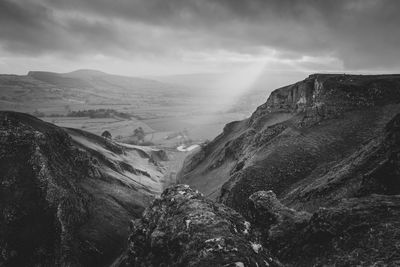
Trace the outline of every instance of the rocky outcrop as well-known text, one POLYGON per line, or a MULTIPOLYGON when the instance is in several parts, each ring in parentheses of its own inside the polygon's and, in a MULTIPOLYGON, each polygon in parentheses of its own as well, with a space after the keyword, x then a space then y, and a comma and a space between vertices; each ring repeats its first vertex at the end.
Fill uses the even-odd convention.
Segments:
POLYGON ((400 93, 398 92, 400 75, 378 75, 374 76, 360 75, 356 75, 318 74, 313 74, 304 80, 289 86, 280 88, 272 92, 266 103, 258 108, 251 118, 252 120, 256 120, 260 115, 271 112, 283 111, 300 112, 304 111, 317 116, 324 117, 334 116, 342 112, 357 108, 368 107, 384 104, 397 103, 396 99, 399 99, 400 93))
POLYGON ((253 226, 255 232, 257 232, 263 244, 268 244, 268 248, 272 250, 275 253, 279 254, 279 250, 287 245, 286 243, 292 242, 293 237, 297 235, 306 226, 307 226, 311 217, 311 214, 303 211, 299 212, 284 205, 277 199, 275 194, 271 191, 260 191, 250 195, 248 202, 248 210, 246 214, 253 226))
POLYGON ((253 234, 251 225, 239 214, 226 206, 212 202, 204 197, 198 192, 191 189, 186 185, 178 185, 165 190, 160 199, 156 199, 150 207, 146 209, 141 219, 132 222, 132 232, 130 237, 127 252, 112 266, 235 266, 239 267, 248 266, 282 266, 279 262, 270 255, 269 251, 262 247, 253 234))
POLYGON ((148 176, 142 175, 144 171, 123 160, 131 156, 141 163, 141 168, 148 160, 109 140, 83 132, 63 129, 26 114, 13 112, 0 112, 0 266, 106 266, 118 255, 124 244, 129 231, 129 220, 139 216, 155 194, 150 185, 146 186, 138 183, 139 179, 143 181, 157 178, 153 176, 158 167, 149 163, 153 170, 148 176))

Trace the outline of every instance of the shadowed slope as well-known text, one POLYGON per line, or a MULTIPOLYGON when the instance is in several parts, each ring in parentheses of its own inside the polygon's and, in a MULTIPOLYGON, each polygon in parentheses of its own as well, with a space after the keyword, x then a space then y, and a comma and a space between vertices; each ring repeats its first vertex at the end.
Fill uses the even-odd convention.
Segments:
POLYGON ((17 266, 42 264, 42 266, 104 266, 117 255, 124 244, 128 229, 128 222, 133 217, 138 217, 153 197, 161 191, 159 180, 162 174, 160 168, 147 152, 126 148, 111 141, 81 131, 65 130, 26 114, 11 112, 0 112, 0 180, 0 247, 3 252, 0 258, 0 265, 17 266))
POLYGON ((150 207, 146 209, 141 219, 132 222, 132 230, 127 251, 113 266, 220 266, 254 266, 282 266, 279 262, 271 256, 269 252, 259 244, 252 233, 251 226, 240 214, 223 205, 215 203, 203 197, 202 194, 191 189, 186 185, 178 185, 169 188, 164 191, 160 199, 156 199, 150 207))

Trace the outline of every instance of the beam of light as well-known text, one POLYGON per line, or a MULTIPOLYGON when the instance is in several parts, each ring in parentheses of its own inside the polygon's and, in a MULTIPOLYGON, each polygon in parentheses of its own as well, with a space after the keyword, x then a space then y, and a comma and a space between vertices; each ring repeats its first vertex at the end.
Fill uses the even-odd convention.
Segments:
POLYGON ((196 117, 195 127, 189 131, 196 136, 196 135, 202 139, 212 139, 221 132, 225 124, 231 121, 244 119, 248 115, 240 112, 234 112, 231 108, 236 108, 238 100, 246 94, 251 93, 254 84, 262 74, 267 62, 259 60, 254 62, 246 62, 243 67, 235 71, 222 74, 219 78, 210 82, 208 88, 204 89, 204 96, 207 99, 203 105, 202 110, 198 110, 205 115, 196 117))
POLYGON ((227 73, 222 75, 221 79, 217 80, 214 85, 209 85, 216 89, 213 94, 214 98, 211 102, 213 106, 209 106, 209 111, 214 112, 223 112, 230 109, 243 95, 250 92, 253 88, 253 86, 262 74, 264 70, 267 63, 263 60, 256 61, 247 63, 241 68, 233 72, 227 73))

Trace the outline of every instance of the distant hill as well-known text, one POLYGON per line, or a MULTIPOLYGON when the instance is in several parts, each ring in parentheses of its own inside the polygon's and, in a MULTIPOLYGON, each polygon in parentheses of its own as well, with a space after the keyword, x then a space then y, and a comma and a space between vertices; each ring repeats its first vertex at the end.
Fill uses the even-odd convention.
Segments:
POLYGON ((102 88, 106 86, 116 90, 121 89, 127 89, 134 90, 141 89, 164 90, 172 85, 170 85, 153 80, 141 78, 124 76, 108 74, 97 70, 77 70, 69 73, 60 73, 37 71, 30 71, 27 75, 38 80, 63 87, 72 88, 80 87, 85 88, 102 88))
POLYGON ((104 76, 111 75, 104 72, 98 70, 88 69, 80 69, 67 73, 64 74, 72 77, 73 76, 79 77, 96 76, 104 76))
POLYGON ((36 110, 48 114, 65 114, 71 110, 95 109, 100 108, 111 108, 119 110, 134 111, 144 115, 154 113, 154 109, 164 108, 166 103, 170 103, 170 106, 179 106, 187 96, 184 88, 169 84, 147 79, 133 77, 129 77, 107 74, 99 71, 91 70, 79 70, 69 73, 60 73, 37 71, 30 71, 27 76, 21 75, 0 75, 0 109, 22 111, 31 113, 36 110))

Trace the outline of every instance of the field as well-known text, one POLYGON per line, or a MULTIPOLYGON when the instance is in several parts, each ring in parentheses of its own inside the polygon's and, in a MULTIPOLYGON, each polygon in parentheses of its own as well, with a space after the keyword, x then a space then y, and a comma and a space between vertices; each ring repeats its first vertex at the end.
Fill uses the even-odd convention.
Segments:
POLYGON ((82 129, 83 130, 100 135, 106 130, 110 132, 114 138, 119 137, 117 136, 125 137, 129 136, 133 134, 134 129, 141 127, 148 133, 154 131, 144 123, 139 120, 131 118, 132 119, 108 118, 100 118, 78 117, 42 117, 41 119, 52 123, 62 127, 82 129))

